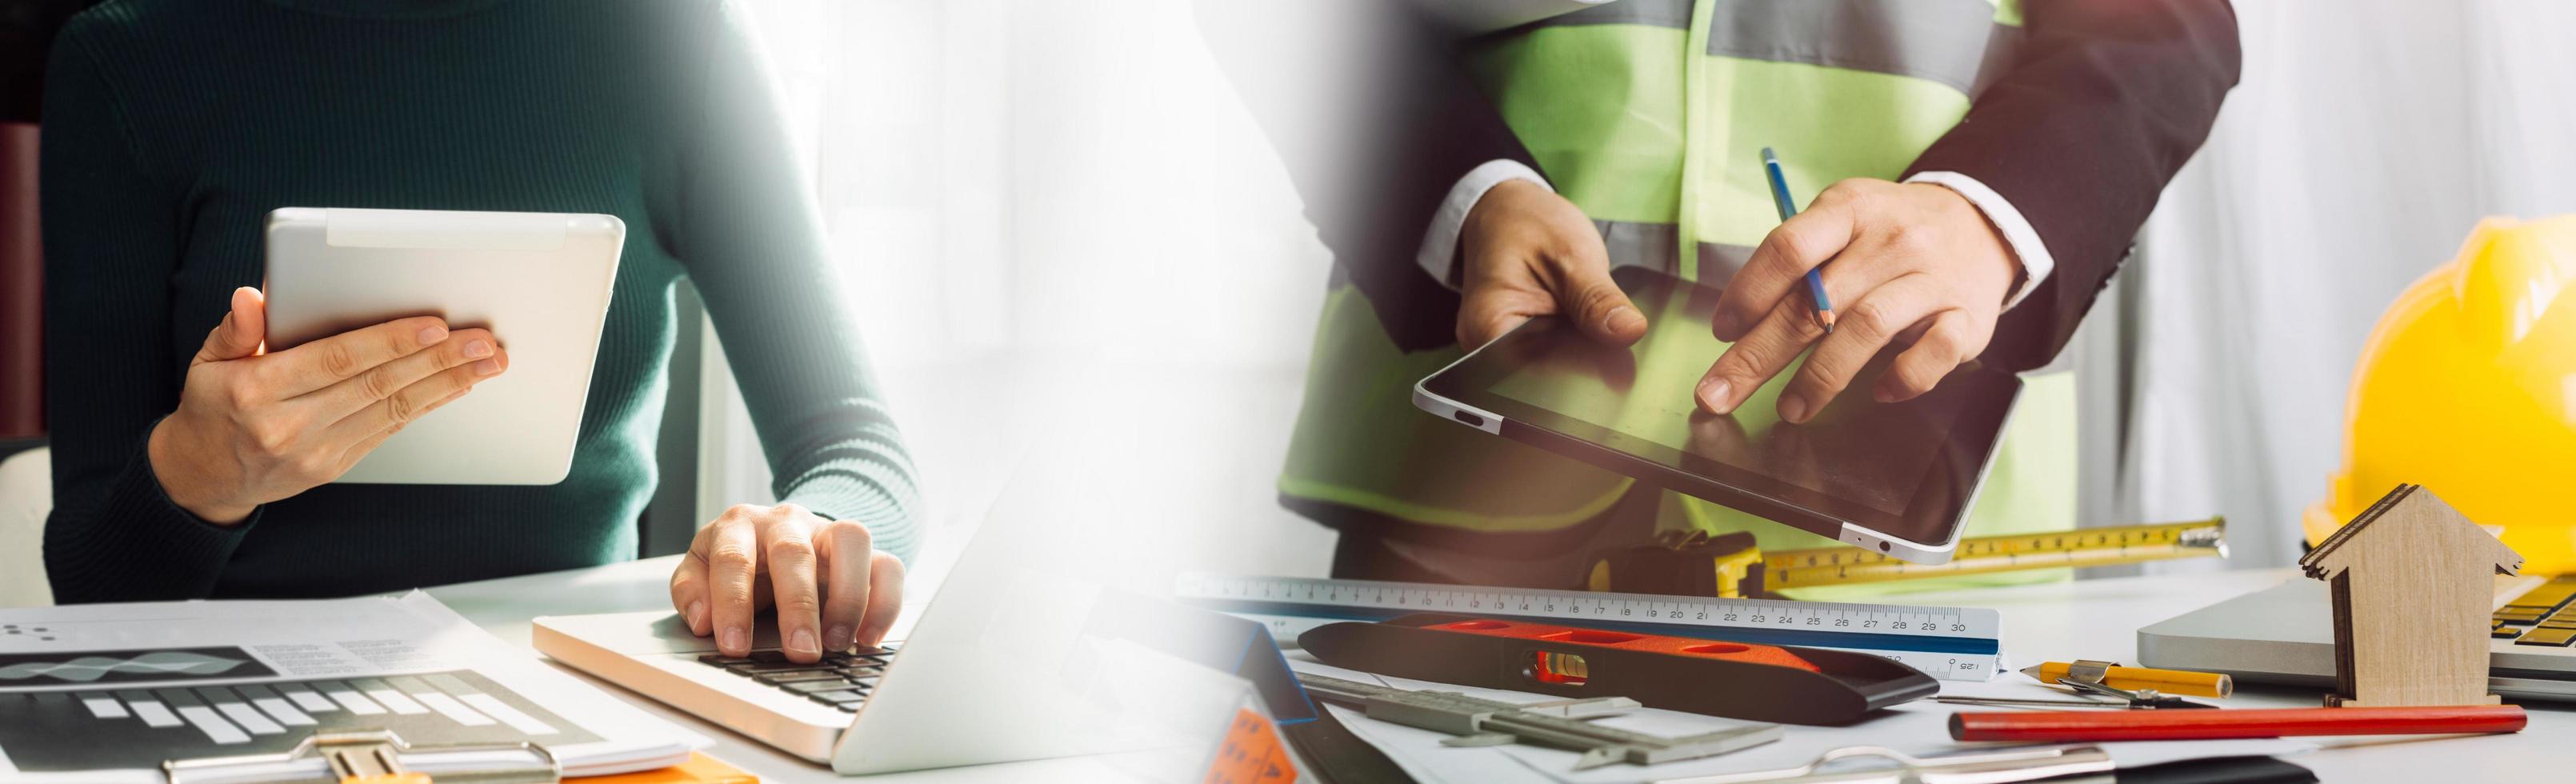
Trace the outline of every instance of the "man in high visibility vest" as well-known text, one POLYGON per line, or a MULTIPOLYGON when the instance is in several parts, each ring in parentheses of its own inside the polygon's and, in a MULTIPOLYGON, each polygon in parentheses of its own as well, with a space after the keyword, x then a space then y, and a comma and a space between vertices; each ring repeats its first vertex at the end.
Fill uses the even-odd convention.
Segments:
MULTIPOLYGON (((2234 14, 2223 0, 1616 0, 1495 30, 1461 30, 1414 11, 1475 0, 1359 0, 1294 4, 1325 21, 1298 27, 1271 4, 1201 3, 1201 29, 1284 160, 1336 261, 1295 436, 1278 486, 1285 505, 1341 531, 1335 576, 1547 587, 1576 586, 1602 551, 1645 543, 1658 529, 1751 530, 1766 549, 1831 542, 1417 412, 1408 400, 1411 383, 1534 316, 1564 316, 1607 345, 1638 342, 1649 326, 1608 276, 1613 265, 1647 265, 1722 290, 1715 337, 1733 344, 1689 393, 1703 409, 1728 414, 1777 373, 1796 373, 1776 399, 1749 401, 1801 423, 1839 394, 1910 399, 1971 358, 2021 372, 2050 365, 2122 258, 2164 185, 2203 140, 2239 70, 2234 14), (1777 220, 1757 156, 1777 146, 1791 182, 1825 186, 1795 219, 1777 220), (1817 265, 1842 320, 1829 336, 1811 314, 1801 279, 1817 265), (1313 90, 1311 76, 1340 64, 1354 69, 1346 83, 1313 90), (1864 380, 1855 371, 1880 352, 1895 352, 1889 371, 1864 380)), ((2032 374, 1967 524, 1969 535, 2074 526, 2074 387, 2067 373, 2032 374)))

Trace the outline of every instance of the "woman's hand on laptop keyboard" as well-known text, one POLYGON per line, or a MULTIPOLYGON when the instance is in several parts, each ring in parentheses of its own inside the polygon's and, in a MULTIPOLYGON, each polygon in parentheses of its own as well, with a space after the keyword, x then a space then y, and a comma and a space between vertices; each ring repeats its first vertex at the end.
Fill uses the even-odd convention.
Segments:
POLYGON ((696 636, 714 636, 722 654, 741 657, 753 650, 755 614, 774 606, 783 650, 792 661, 814 662, 826 651, 879 644, 900 612, 903 565, 893 555, 873 548, 869 530, 854 521, 825 519, 795 504, 737 505, 700 530, 669 583, 673 605, 696 636))

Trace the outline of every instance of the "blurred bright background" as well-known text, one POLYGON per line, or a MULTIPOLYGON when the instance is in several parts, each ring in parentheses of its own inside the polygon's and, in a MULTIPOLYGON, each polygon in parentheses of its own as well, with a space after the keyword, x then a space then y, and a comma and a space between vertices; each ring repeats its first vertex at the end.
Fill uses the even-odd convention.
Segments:
MULTIPOLYGON (((1278 164, 1203 47, 1184 0, 893 2, 889 0, 752 0, 872 352, 927 477, 937 549, 953 548, 1017 451, 1122 477, 1093 497, 1061 499, 1067 509, 1111 513, 1188 538, 1213 570, 1321 574, 1331 535, 1278 509, 1271 486, 1295 408, 1328 262, 1278 164), (1031 431, 1069 432, 1039 446, 1031 431)), ((2463 2, 2239 0, 2245 71, 2211 140, 2174 185, 2075 353, 2085 397, 2083 526, 2228 515, 2239 566, 2284 566, 2298 555, 2298 510, 2319 497, 2340 456, 2347 385, 2368 328, 2401 287, 2449 257, 2480 215, 2538 216, 2576 211, 2575 51, 2562 45, 2576 6, 2539 0, 2463 2)), ((710 366, 699 503, 709 509, 766 496, 766 474, 726 375, 710 366)), ((2221 568, 2219 563, 2180 563, 2157 570, 2221 568)))
MULTIPOLYGON (((1128 525, 1152 522, 1234 560, 1202 568, 1321 573, 1331 536, 1278 508, 1271 485, 1288 437, 1329 258, 1304 221, 1285 174, 1198 39, 1189 3, 1173 0, 1087 2, 751 0, 756 19, 876 367, 924 474, 935 553, 962 545, 962 528, 998 489, 1004 466, 1033 451, 1028 471, 1102 468, 1101 494, 1064 500, 1067 515, 1118 511, 1128 525)), ((769 476, 729 377, 710 364, 699 520, 730 503, 767 498, 769 476)))
MULTIPOLYGON (((1192 0, 739 0, 755 19, 857 318, 926 481, 932 554, 953 553, 1011 471, 1078 474, 1085 491, 1045 500, 1070 524, 1153 534, 1170 543, 1168 567, 1251 573, 1321 574, 1333 535, 1278 508, 1273 483, 1291 429, 1329 262, 1278 162, 1199 37, 1192 0)), ((2401 289, 2450 257, 2480 217, 2576 214, 2576 46, 2576 4, 2553 0, 2235 1, 2244 50, 2242 77, 2207 144, 2180 174, 2066 359, 2079 375, 2082 508, 2070 528, 2228 516, 2235 559, 2103 570, 2179 571, 2288 565, 2299 553, 2299 517, 2343 460, 2349 381, 2372 325, 2401 289)), ((767 501, 769 476, 728 370, 711 343, 680 351, 662 459, 664 486, 645 522, 647 555, 678 551, 694 528, 730 503, 767 501)), ((1317 97, 1371 77, 1367 64, 1335 57, 1334 30, 1283 21, 1249 58, 1312 57, 1317 97)), ((20 476, 1 473, 0 552, 33 553, 43 520, 42 463, 20 460, 20 476)), ((16 440, 0 440, 0 456, 39 444, 32 394, 15 397, 16 440)), ((33 126, 0 123, 13 154, 10 171, 31 171, 33 126)), ((0 21, 0 35, 51 28, 14 16, 0 21)), ((1295 5, 1197 0, 1261 14, 1295 5)), ((2504 466, 2552 483, 2565 466, 2504 466)))
MULTIPOLYGON (((2294 0, 2234 0, 2243 39, 2243 72, 2208 142, 2167 191, 2113 290, 2087 320, 2093 330, 2078 359, 2085 402, 2083 448, 2087 525, 2228 515, 2236 567, 2286 565, 2299 556, 2299 511, 2326 494, 2327 476, 2343 462, 2347 393, 2370 328, 2405 286, 2454 255, 2481 216, 2542 217, 2576 212, 2576 102, 2576 55, 2559 31, 2576 29, 2576 4, 2530 0, 2298 2, 2294 0)), ((2540 466, 2497 466, 2549 482, 2540 466)), ((2217 568, 2214 563, 2175 563, 2151 571, 2217 568)), ((2441 412, 2424 412, 2430 422, 2452 422, 2441 412)))

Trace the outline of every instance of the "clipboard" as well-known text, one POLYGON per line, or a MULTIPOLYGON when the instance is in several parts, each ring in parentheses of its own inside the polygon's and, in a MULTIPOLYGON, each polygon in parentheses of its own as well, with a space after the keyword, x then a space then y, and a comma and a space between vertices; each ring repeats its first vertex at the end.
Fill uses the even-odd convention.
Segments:
POLYGON ((315 782, 319 784, 433 784, 429 773, 409 771, 406 760, 417 763, 430 756, 524 756, 527 762, 514 764, 503 759, 457 771, 442 768, 435 780, 440 784, 551 784, 562 781, 560 761, 548 748, 532 742, 462 745, 412 746, 391 730, 316 732, 287 752, 166 760, 161 767, 171 784, 211 784, 235 782, 315 782), (322 776, 277 775, 279 766, 289 766, 308 759, 320 759, 328 771, 322 776))

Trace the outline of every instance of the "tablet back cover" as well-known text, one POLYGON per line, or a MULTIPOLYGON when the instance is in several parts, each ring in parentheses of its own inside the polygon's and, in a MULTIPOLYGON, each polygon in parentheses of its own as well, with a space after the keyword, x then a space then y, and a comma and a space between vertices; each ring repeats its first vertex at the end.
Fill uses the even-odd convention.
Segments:
POLYGON ((533 485, 560 483, 568 474, 623 241, 625 226, 613 215, 289 208, 271 213, 266 246, 269 345, 272 352, 400 317, 435 314, 455 328, 490 328, 511 357, 508 372, 478 384, 473 392, 421 417, 374 450, 337 481, 348 483, 533 485))

